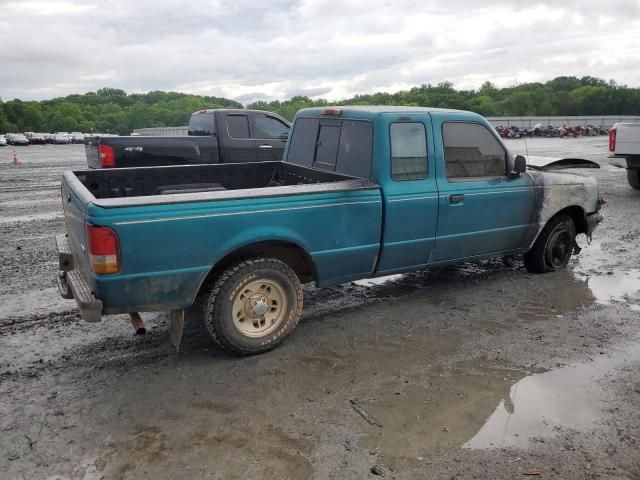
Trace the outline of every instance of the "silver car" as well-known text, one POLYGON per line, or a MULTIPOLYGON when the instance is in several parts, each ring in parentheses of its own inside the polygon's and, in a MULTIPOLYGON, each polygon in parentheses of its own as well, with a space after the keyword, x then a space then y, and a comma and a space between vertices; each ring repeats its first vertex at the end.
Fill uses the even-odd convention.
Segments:
POLYGON ((7 146, 7 141, 5 136, 4 135, 0 135, 0 146, 7 146))
POLYGON ((69 134, 66 132, 58 132, 54 134, 53 135, 52 143, 57 144, 65 144, 69 143, 69 134))

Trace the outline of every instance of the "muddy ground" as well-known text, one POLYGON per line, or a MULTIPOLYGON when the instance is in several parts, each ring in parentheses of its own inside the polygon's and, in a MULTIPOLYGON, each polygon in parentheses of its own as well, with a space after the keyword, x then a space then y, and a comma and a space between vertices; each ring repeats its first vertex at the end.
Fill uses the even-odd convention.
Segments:
MULTIPOLYGON (((596 230, 593 243, 572 260, 569 271, 544 275, 528 275, 519 260, 513 268, 494 260, 321 290, 305 288, 306 312, 296 332, 280 347, 266 355, 238 359, 214 349, 198 325, 198 312, 191 312, 183 350, 177 355, 169 346, 165 314, 143 314, 149 333, 143 337, 134 336, 125 316, 109 317, 99 324, 85 324, 71 302, 59 299, 53 285, 57 264, 53 236, 64 231, 58 187, 60 172, 85 165, 82 145, 19 147, 22 166, 10 166, 11 149, 0 149, 0 479, 373 479, 372 467, 379 466, 386 479, 520 478, 537 473, 533 478, 640 478, 640 193, 627 186, 625 171, 608 165, 605 137, 594 138, 528 140, 530 154, 585 157, 599 162, 604 168, 585 172, 599 179, 606 221, 596 230), (352 399, 380 424, 372 426, 352 408, 352 399)), ((522 141, 510 141, 509 148, 525 153, 522 141)))

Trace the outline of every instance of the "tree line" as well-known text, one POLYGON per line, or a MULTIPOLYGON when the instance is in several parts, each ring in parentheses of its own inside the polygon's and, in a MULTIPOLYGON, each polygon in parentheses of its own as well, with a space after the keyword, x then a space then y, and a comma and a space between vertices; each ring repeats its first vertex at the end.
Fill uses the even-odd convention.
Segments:
POLYGON ((390 105, 423 106, 469 110, 488 117, 509 116, 640 115, 640 89, 617 85, 615 81, 608 81, 588 76, 580 78, 563 76, 543 83, 526 83, 504 88, 498 88, 490 82, 486 82, 477 90, 456 90, 451 82, 444 82, 436 85, 426 84, 393 93, 380 92, 371 94, 359 95, 337 102, 328 102, 324 100, 312 100, 306 97, 298 96, 285 101, 259 101, 250 104, 246 107, 272 111, 290 120, 298 109, 329 104, 336 105, 390 105))
MULTIPOLYGON (((423 106, 469 110, 488 116, 640 115, 640 88, 633 88, 589 76, 580 78, 564 76, 542 83, 526 83, 500 89, 488 81, 476 90, 457 90, 451 82, 443 82, 436 85, 426 84, 393 93, 380 92, 371 94, 359 95, 336 102, 329 102, 323 99, 314 100, 298 95, 286 101, 259 101, 248 104, 247 108, 267 110, 277 113, 290 120, 299 109, 330 104, 345 105, 390 105, 423 106)), ((22 101, 18 99, 0 103, 0 133, 32 131, 40 132, 73 131, 129 134, 135 128, 175 126, 185 125, 192 111, 207 108, 243 108, 242 104, 229 99, 172 92, 154 91, 144 94, 128 94, 121 89, 105 88, 94 92, 40 101, 22 101)))
POLYGON ((241 104, 235 101, 217 97, 192 95, 174 92, 153 91, 145 94, 128 94, 123 90, 111 88, 104 88, 97 91, 41 101, 24 101, 17 99, 5 102, 0 101, 0 133, 11 132, 42 132, 73 131, 129 134, 133 129, 149 127, 178 126, 187 124, 190 114, 194 111, 206 108, 242 108, 241 104))

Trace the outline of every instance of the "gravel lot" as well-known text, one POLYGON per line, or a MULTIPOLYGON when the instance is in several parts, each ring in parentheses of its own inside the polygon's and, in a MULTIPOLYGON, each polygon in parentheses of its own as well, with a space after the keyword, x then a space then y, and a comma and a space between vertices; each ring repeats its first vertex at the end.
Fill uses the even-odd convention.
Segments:
POLYGON ((64 230, 59 193, 60 173, 85 166, 83 145, 18 147, 23 164, 11 166, 12 149, 0 149, 0 479, 351 479, 374 478, 373 466, 388 479, 521 478, 533 473, 535 478, 640 478, 640 193, 627 186, 625 171, 608 165, 606 137, 569 139, 536 139, 506 142, 513 151, 538 155, 583 157, 597 161, 603 168, 584 172, 600 181, 605 220, 595 232, 593 242, 572 260, 569 271, 544 275, 528 275, 519 260, 511 269, 496 260, 323 289, 305 288, 305 314, 296 332, 281 347, 265 355, 240 359, 228 356, 212 347, 200 328, 197 310, 190 313, 183 349, 178 355, 169 346, 165 314, 143 314, 149 332, 144 337, 134 336, 126 316, 109 317, 99 324, 86 324, 79 318, 74 303, 58 298, 53 279, 58 266, 53 237, 64 230), (372 426, 352 408, 352 399, 381 424, 372 426))

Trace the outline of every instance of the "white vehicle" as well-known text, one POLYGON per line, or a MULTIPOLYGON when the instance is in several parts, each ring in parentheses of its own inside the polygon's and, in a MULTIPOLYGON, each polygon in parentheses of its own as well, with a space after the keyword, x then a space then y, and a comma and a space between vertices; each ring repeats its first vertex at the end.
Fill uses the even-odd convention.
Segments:
POLYGON ((4 135, 0 135, 0 146, 7 146, 7 141, 5 136, 4 135))
POLYGON ((70 143, 77 144, 84 144, 85 138, 83 133, 79 132, 70 132, 69 137, 70 143))
POLYGON ((66 132, 55 132, 57 133, 53 134, 52 143, 57 144, 65 144, 69 143, 69 134, 66 132))
POLYGON ((627 170, 627 176, 629 184, 632 188, 640 190, 640 123, 617 123, 611 128, 609 136, 609 150, 613 153, 613 157, 625 159, 627 165, 623 165, 627 170))

